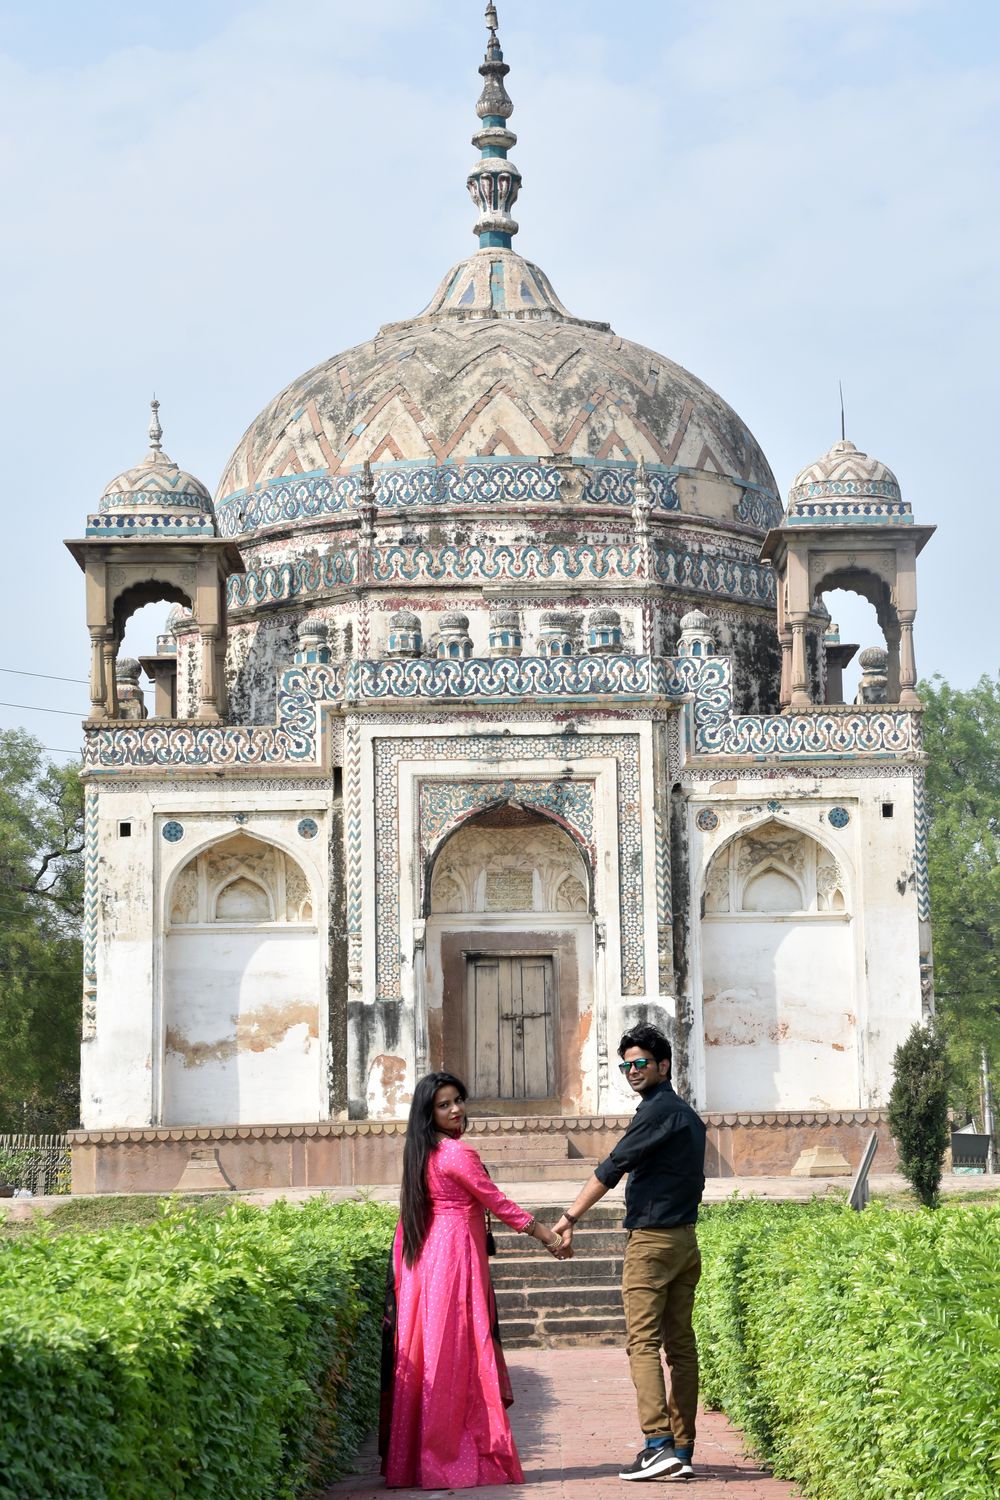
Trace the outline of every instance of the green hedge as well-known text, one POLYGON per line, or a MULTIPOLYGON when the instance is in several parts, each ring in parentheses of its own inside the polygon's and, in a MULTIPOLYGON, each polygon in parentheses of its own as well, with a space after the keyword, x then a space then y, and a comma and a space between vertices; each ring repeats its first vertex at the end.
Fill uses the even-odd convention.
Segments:
POLYGON ((838 1203, 786 1204, 735 1201, 706 1209, 698 1227, 705 1268, 696 1308, 704 1401, 725 1411, 780 1477, 794 1480, 818 1500, 993 1500, 1000 1494, 1000 1205, 946 1206, 934 1212, 873 1205, 859 1215, 838 1203))
POLYGON ((338 1476, 370 1427, 377 1407, 381 1302, 395 1211, 380 1205, 313 1201, 300 1208, 281 1203, 266 1211, 236 1205, 219 1219, 166 1210, 154 1225, 56 1237, 40 1231, 0 1249, 0 1497, 5 1500, 293 1500, 338 1476))

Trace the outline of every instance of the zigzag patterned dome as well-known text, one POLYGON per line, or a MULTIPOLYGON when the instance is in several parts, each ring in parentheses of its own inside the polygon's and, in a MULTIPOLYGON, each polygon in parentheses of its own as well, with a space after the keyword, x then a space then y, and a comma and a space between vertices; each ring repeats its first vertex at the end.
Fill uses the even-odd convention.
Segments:
MULTIPOLYGON (((745 495, 776 503, 774 478, 757 443, 730 407, 703 383, 670 360, 614 334, 607 325, 573 318, 559 302, 543 272, 508 248, 484 248, 451 270, 425 312, 412 320, 384 327, 375 338, 320 365, 284 389, 252 424, 227 466, 216 496, 222 534, 234 534, 292 518, 268 507, 267 489, 304 475, 307 515, 353 503, 359 466, 371 460, 380 504, 385 504, 407 471, 392 479, 394 465, 450 472, 424 478, 427 503, 463 502, 461 467, 486 460, 571 463, 584 499, 604 500, 597 471, 607 470, 606 490, 620 470, 629 483, 637 459, 645 459, 654 499, 662 504, 687 479, 690 498, 682 509, 717 517, 726 511, 717 494, 720 480, 731 490, 731 520, 745 495), (712 502, 703 513, 698 505, 697 479, 709 481, 712 502)), ((559 498, 577 498, 563 475, 559 498)))
POLYGON ((384 326, 376 337, 320 364, 282 391, 251 424, 224 471, 215 499, 220 535, 247 538, 291 525, 315 532, 325 517, 371 502, 359 489, 361 465, 371 463, 375 502, 380 509, 463 509, 470 504, 586 504, 627 507, 635 500, 636 464, 645 463, 645 505, 762 530, 780 523, 782 511, 769 465, 745 424, 713 390, 667 358, 616 335, 607 324, 573 317, 542 271, 510 248, 518 227, 510 212, 520 188, 520 174, 507 153, 517 140, 507 123, 513 109, 504 81, 509 70, 498 41, 496 9, 490 4, 476 145, 482 153, 466 182, 478 212, 479 250, 449 271, 425 311, 408 321, 384 326))

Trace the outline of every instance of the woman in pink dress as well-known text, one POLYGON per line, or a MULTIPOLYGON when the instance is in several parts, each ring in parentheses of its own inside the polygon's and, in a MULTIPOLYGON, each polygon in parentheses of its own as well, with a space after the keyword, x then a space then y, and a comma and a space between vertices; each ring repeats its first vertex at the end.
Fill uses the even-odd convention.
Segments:
POLYGON ((383 1406, 379 1440, 387 1486, 453 1489, 524 1481, 505 1408, 512 1400, 508 1374, 499 1341, 495 1302, 487 1264, 486 1209, 512 1228, 531 1235, 556 1252, 562 1239, 501 1193, 491 1181, 477 1153, 462 1142, 467 1091, 455 1076, 441 1071, 422 1078, 415 1088, 405 1143, 400 1217, 391 1257, 383 1354, 383 1406))

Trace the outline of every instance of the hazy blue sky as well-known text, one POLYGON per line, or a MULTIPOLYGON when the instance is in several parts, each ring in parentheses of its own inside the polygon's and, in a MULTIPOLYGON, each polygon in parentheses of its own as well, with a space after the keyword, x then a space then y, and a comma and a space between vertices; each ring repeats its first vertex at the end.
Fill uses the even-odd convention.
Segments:
MULTIPOLYGON (((997 441, 1000 6, 986 0, 499 0, 523 184, 516 248, 545 268, 566 305, 678 360, 720 391, 756 433, 785 493, 796 471, 838 437, 837 378, 845 382, 848 436, 894 468, 919 520, 939 526, 920 563, 917 666, 963 685, 997 668, 997 523, 991 443, 997 441)), ((214 488, 229 454, 259 409, 296 374, 422 307, 449 265, 474 246, 466 189, 483 41, 482 0, 176 0, 168 5, 132 0, 0 0, 0 338, 0 404, 7 528, 0 666, 85 679, 88 665, 82 577, 60 542, 80 532, 109 477, 143 456, 151 390, 161 397, 166 451, 214 488)), ((84 712, 86 687, 2 674, 0 700, 84 712)), ((2 707, 0 727, 22 723, 57 750, 78 744, 74 718, 2 707)), ((846 640, 878 639, 867 604, 830 599, 846 640)), ((149 642, 149 620, 125 640, 130 652, 149 642)))

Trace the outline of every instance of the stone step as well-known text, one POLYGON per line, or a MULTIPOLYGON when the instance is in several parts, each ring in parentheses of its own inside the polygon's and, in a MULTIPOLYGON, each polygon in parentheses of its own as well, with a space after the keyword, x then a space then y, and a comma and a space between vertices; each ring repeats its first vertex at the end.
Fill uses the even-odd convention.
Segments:
POLYGON ((620 1285, 623 1263, 622 1255, 599 1255, 575 1256, 572 1260, 557 1262, 549 1253, 539 1256, 522 1253, 495 1257, 490 1262, 491 1278, 496 1289, 516 1285, 603 1284, 620 1285))
MULTIPOLYGON (((479 1155, 493 1178, 500 1178, 506 1183, 550 1181, 564 1181, 567 1175, 567 1158, 546 1157, 517 1160, 512 1157, 500 1159, 491 1156, 484 1149, 479 1155)), ((596 1159, 586 1160, 577 1158, 572 1165, 580 1167, 580 1179, 585 1181, 597 1163, 596 1159)), ((550 1206, 548 1211, 552 1218, 556 1216, 550 1206)))
POLYGON ((497 1306, 502 1316, 514 1316, 535 1313, 597 1314, 606 1309, 618 1314, 622 1306, 620 1287, 614 1283, 597 1285, 590 1283, 584 1284, 503 1286, 495 1288, 497 1306))
POLYGON ((564 1176, 574 1174, 579 1157, 573 1158, 574 1165, 570 1165, 568 1136, 543 1133, 502 1132, 468 1136, 467 1140, 487 1164, 496 1163, 506 1169, 508 1164, 520 1161, 561 1160, 564 1176))
POLYGON ((501 1335, 504 1346, 509 1350, 533 1347, 564 1348, 583 1346, 597 1347, 624 1346, 625 1326, 623 1314, 614 1315, 609 1311, 606 1315, 590 1316, 584 1313, 566 1314, 543 1313, 537 1317, 504 1317, 501 1321, 501 1335))
MULTIPOLYGON (((626 1241, 625 1231, 609 1226, 592 1229, 575 1229, 573 1240, 574 1257, 582 1257, 593 1254, 623 1253, 626 1241)), ((505 1229, 494 1218, 493 1229, 498 1251, 498 1260, 507 1254, 512 1257, 524 1252, 523 1237, 505 1229)), ((543 1221, 552 1224, 557 1220, 554 1213, 543 1217, 543 1221)))

